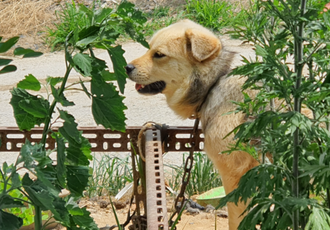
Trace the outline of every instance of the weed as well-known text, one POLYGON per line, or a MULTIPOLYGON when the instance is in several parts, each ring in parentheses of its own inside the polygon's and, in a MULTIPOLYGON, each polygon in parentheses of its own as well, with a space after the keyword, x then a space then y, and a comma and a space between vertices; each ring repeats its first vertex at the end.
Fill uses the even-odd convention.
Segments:
POLYGON ((164 27, 166 27, 176 22, 185 18, 185 12, 179 8, 175 9, 172 9, 168 7, 156 7, 154 11, 151 13, 147 14, 148 19, 149 19, 145 24, 144 28, 144 32, 146 36, 151 36, 156 31, 164 27))
POLYGON ((51 46, 51 50, 54 50, 55 46, 59 44, 64 44, 67 34, 74 30, 83 28, 85 26, 90 26, 89 23, 87 16, 85 12, 79 9, 75 4, 65 3, 65 5, 61 6, 61 10, 55 12, 57 20, 60 23, 54 23, 55 29, 53 29, 49 27, 47 27, 47 34, 46 43, 51 46))
POLYGON ((97 160, 94 156, 93 167, 93 171, 92 176, 89 180, 89 187, 87 188, 87 192, 89 197, 96 195, 101 196, 105 189, 110 195, 115 195, 128 183, 133 182, 133 176, 129 161, 130 157, 128 156, 122 159, 117 157, 112 157, 107 155, 103 155, 101 160, 97 160))
MULTIPOLYGON (((213 164, 208 158, 205 153, 198 152, 200 153, 194 153, 194 160, 193 167, 191 171, 191 176, 187 187, 186 192, 189 196, 189 197, 195 194, 200 194, 212 188, 217 187, 222 185, 220 176, 216 170, 214 169, 213 164)), ((184 166, 185 159, 187 154, 183 154, 183 164, 178 166, 174 165, 166 165, 171 168, 173 173, 170 179, 169 177, 169 184, 176 192, 180 189, 184 166)))
POLYGON ((227 1, 205 0, 186 0, 187 4, 186 5, 186 16, 191 19, 199 23, 204 26, 216 31, 221 29, 225 27, 233 25, 238 20, 242 20, 242 18, 245 15, 240 11, 236 13, 234 9, 240 8, 237 3, 233 4, 227 1))

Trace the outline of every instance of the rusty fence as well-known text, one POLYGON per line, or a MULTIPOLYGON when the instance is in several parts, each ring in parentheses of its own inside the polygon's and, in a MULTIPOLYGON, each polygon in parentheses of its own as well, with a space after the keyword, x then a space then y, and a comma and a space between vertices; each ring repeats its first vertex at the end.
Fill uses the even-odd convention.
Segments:
MULTIPOLYGON (((100 127, 83 127, 79 128, 83 136, 87 138, 91 144, 93 152, 131 152, 132 160, 132 167, 134 180, 133 183, 135 202, 140 205, 136 205, 136 213, 129 217, 132 224, 128 229, 141 230, 150 230, 169 229, 167 214, 166 198, 165 191, 165 183, 162 158, 162 147, 168 152, 188 152, 190 149, 190 136, 194 127, 180 127, 162 126, 161 130, 145 130, 141 136, 145 144, 144 152, 145 162, 142 162, 142 169, 144 173, 146 181, 146 185, 142 190, 142 192, 138 192, 138 188, 141 177, 136 167, 135 159, 132 148, 137 149, 137 141, 139 133, 142 127, 127 127, 126 132, 111 131, 100 127), (161 141, 165 139, 166 144, 164 147, 161 141), (144 206, 144 210, 140 209, 144 206)), ((26 139, 33 143, 41 142, 43 128, 35 128, 30 131, 21 131, 16 127, 0 127, 0 152, 19 152, 26 139)), ((203 151, 204 139, 201 131, 199 128, 195 144, 194 151, 203 151)), ((56 140, 48 136, 46 144, 46 148, 51 149, 56 149, 56 140)))
MULTIPOLYGON (((83 136, 87 138, 91 143, 93 152, 131 152, 131 140, 136 140, 139 132, 142 127, 138 126, 134 126, 132 127, 127 127, 126 132, 124 133, 117 131, 113 131, 99 127, 80 127, 79 130, 83 132, 83 136)), ((29 131, 21 131, 16 127, 0 127, 0 142, 1 140, 0 152, 19 152, 26 139, 33 143, 41 141, 43 128, 35 128, 29 131)), ((167 141, 167 151, 172 152, 185 152, 189 151, 190 134, 194 127, 170 126, 166 129, 167 141)), ((203 143, 204 139, 201 130, 199 130, 198 141, 195 148, 195 151, 202 151, 204 145, 203 143)), ((55 139, 48 137, 46 147, 49 149, 54 149, 56 145, 55 139)))

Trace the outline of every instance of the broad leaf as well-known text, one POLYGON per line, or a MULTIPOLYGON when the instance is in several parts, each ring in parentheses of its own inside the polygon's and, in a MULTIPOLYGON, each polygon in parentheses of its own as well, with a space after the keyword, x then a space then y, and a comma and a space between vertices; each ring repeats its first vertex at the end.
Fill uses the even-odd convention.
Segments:
POLYGON ((23 187, 25 191, 29 196, 31 200, 34 204, 38 206, 44 211, 50 210, 54 208, 53 207, 52 203, 54 199, 54 196, 50 193, 49 192, 46 186, 42 183, 38 179, 34 181, 29 178, 28 173, 26 173, 23 178, 22 181, 23 187))
POLYGON ((9 63, 13 61, 12 59, 0 58, 0 66, 8 65, 9 63))
POLYGON ((46 151, 42 148, 42 144, 40 144, 36 143, 32 145, 30 141, 26 139, 25 143, 22 147, 20 152, 20 156, 18 162, 24 162, 24 167, 28 168, 32 168, 36 167, 36 162, 38 162, 38 167, 43 167, 48 164, 52 164, 52 161, 46 153, 46 151))
POLYGON ((72 115, 67 112, 63 110, 59 110, 60 116, 64 121, 64 125, 60 128, 59 129, 60 133, 70 142, 70 139, 74 139, 76 141, 74 142, 81 143, 80 134, 77 128, 78 125, 77 124, 75 121, 75 119, 72 115))
POLYGON ((31 74, 30 74, 26 76, 25 75, 25 79, 20 81, 17 85, 18 88, 30 90, 39 91, 41 89, 41 85, 39 81, 31 74))
POLYGON ((61 105, 66 106, 71 106, 75 105, 74 102, 68 101, 66 97, 65 97, 63 93, 60 96, 57 88, 56 90, 55 88, 52 84, 51 87, 52 94, 57 102, 59 102, 61 105))
POLYGON ((35 125, 39 125, 44 122, 44 117, 48 116, 45 112, 49 110, 49 102, 41 98, 39 98, 30 94, 23 89, 18 88, 14 88, 11 92, 12 96, 10 103, 13 108, 16 121, 18 125, 21 130, 29 130, 35 126, 35 125), (34 116, 35 113, 38 116, 34 116), (29 107, 32 105, 34 107, 29 107))
POLYGON ((63 81, 64 78, 62 77, 47 77, 47 78, 46 80, 48 84, 54 86, 59 83, 63 81))
POLYGON ((48 101, 45 100, 37 97, 30 97, 29 99, 21 100, 19 103, 19 107, 26 111, 28 113, 32 115, 37 118, 46 118, 48 115, 49 106, 48 101))
POLYGON ((112 61, 115 75, 117 79, 119 88, 121 93, 125 93, 124 92, 126 81, 127 75, 124 67, 127 65, 125 58, 124 59, 123 55, 125 52, 119 44, 118 46, 114 47, 109 47, 108 52, 112 61))
POLYGON ((19 38, 20 37, 13 37, 9 39, 5 42, 0 42, 0 53, 4 53, 6 52, 18 42, 19 38))
POLYGON ((66 178, 64 173, 62 172, 65 172, 65 156, 66 158, 65 151, 65 146, 64 139, 60 137, 56 136, 57 150, 57 156, 56 154, 57 159, 56 170, 57 174, 57 178, 59 182, 59 184, 63 187, 65 187, 65 180, 66 178))
POLYGON ((25 205, 20 201, 14 199, 14 198, 7 194, 0 194, 0 209, 4 209, 18 207, 25 207, 25 205))
POLYGON ((73 60, 74 65, 75 69, 79 72, 84 76, 91 76, 92 66, 92 59, 89 55, 80 53, 78 53, 74 55, 73 60))
POLYGON ((89 173, 89 167, 87 166, 75 166, 67 165, 66 170, 67 168, 67 186, 71 193, 75 195, 76 196, 81 196, 84 194, 82 194, 88 184, 89 177, 91 176, 89 173))
POLYGON ((0 210, 0 229, 3 230, 18 230, 23 224, 23 219, 12 214, 5 212, 2 210, 0 210))
POLYGON ((97 124, 102 124, 105 128, 109 128, 113 130, 125 131, 125 122, 126 118, 123 111, 127 108, 123 103, 123 97, 118 94, 114 85, 110 83, 103 82, 103 83, 97 81, 93 79, 91 83, 91 90, 93 95, 92 102, 92 110, 94 118, 97 124))
POLYGON ((71 164, 78 165, 89 165, 89 160, 93 159, 92 158, 91 153, 91 146, 89 142, 86 138, 82 136, 80 131, 77 130, 77 125, 74 121, 74 117, 66 112, 61 110, 59 110, 60 114, 60 117, 65 121, 63 126, 59 128, 59 131, 64 138, 69 141, 69 146, 66 150, 67 154, 67 159, 71 164))
POLYGON ((17 67, 13 65, 10 65, 6 66, 1 69, 0 70, 0 74, 2 74, 16 71, 17 69, 17 67))
POLYGON ((23 58, 34 57, 38 57, 44 54, 41 52, 36 52, 30 49, 26 49, 21 47, 19 47, 14 50, 14 55, 16 56, 23 55, 23 58))

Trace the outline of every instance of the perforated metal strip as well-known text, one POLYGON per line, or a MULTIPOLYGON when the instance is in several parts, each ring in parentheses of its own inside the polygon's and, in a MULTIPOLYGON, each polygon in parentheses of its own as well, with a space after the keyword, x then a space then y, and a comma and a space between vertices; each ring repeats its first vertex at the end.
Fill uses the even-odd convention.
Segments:
POLYGON ((145 148, 146 168, 146 177, 147 217, 147 229, 150 230, 168 229, 168 220, 166 202, 165 183, 164 176, 161 139, 159 130, 148 130, 145 132, 146 140, 145 148))
MULTIPOLYGON (((136 126, 134 127, 127 127, 126 134, 118 131, 114 131, 100 127, 79 127, 79 130, 83 132, 83 134, 91 143, 93 152, 130 152, 131 148, 130 140, 136 138, 142 126, 136 126)), ((4 151, 7 152, 19 152, 26 139, 27 139, 31 142, 41 142, 43 128, 35 128, 30 131, 21 131, 16 127, 0 127, 0 152, 4 151)), ((190 134, 194 127, 188 127, 178 126, 180 127, 170 126, 167 130, 168 138, 167 149, 168 151, 183 152, 189 152, 190 134)), ((198 131, 198 139, 196 144, 195 151, 202 151, 204 138, 201 135, 201 130, 198 131)), ((56 146, 55 140, 48 136, 46 148, 50 149, 54 149, 56 146)), ((58 131, 55 127, 53 131, 58 131)))

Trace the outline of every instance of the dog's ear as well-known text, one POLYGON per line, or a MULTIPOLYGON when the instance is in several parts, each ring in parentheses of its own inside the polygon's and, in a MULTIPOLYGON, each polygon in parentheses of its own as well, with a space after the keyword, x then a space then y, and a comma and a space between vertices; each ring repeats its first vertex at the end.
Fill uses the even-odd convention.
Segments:
POLYGON ((216 55, 221 49, 221 44, 219 40, 214 36, 210 34, 197 29, 189 29, 185 32, 187 39, 187 44, 191 50, 192 54, 192 55, 197 61, 201 62, 209 58, 213 55, 216 55))

